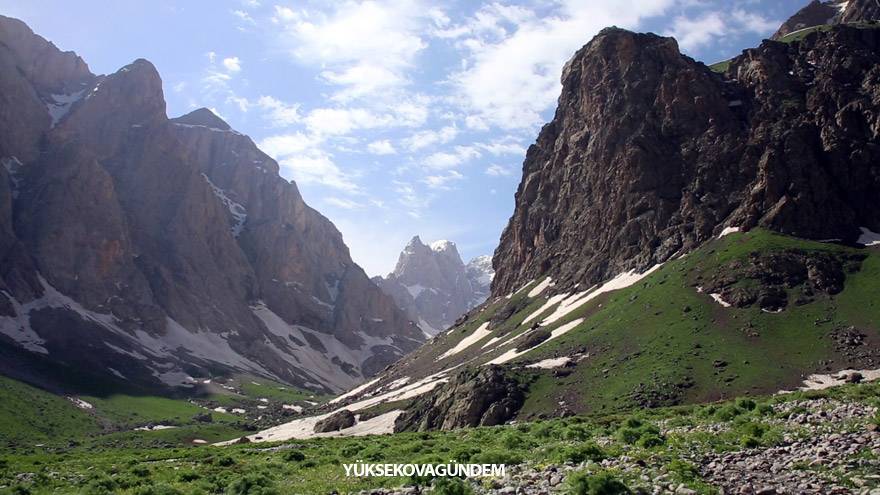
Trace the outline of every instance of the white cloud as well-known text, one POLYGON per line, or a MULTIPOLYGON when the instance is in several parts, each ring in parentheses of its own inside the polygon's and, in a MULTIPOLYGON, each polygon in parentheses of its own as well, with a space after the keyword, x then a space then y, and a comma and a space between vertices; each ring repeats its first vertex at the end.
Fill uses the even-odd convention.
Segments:
POLYGON ((510 176, 514 173, 510 168, 495 164, 492 164, 486 169, 485 174, 491 176, 495 177, 506 176, 510 176))
POLYGON ((228 72, 232 73, 241 71, 241 62, 238 56, 233 57, 223 58, 222 64, 228 72))
POLYGON ((493 3, 482 8, 464 24, 447 29, 443 35, 455 40, 459 48, 468 54, 465 67, 450 77, 462 105, 470 111, 465 124, 470 128, 480 130, 492 125, 503 128, 532 128, 541 123, 541 112, 552 106, 560 91, 559 75, 564 64, 590 37, 606 26, 636 27, 642 19, 659 14, 674 4, 674 0, 636 0, 629 2, 600 2, 593 0, 561 0, 556 11, 548 15, 541 15, 522 7, 514 7, 493 3))
POLYGON ((508 154, 525 156, 526 149, 514 138, 508 136, 504 138, 487 143, 480 143, 477 146, 495 156, 505 155, 508 154))
POLYGON ((212 51, 210 51, 206 53, 206 57, 208 58, 209 62, 209 63, 214 64, 216 59, 216 52, 212 51))
POLYGON ((433 189, 449 189, 449 184, 463 179, 464 177, 461 173, 455 170, 451 170, 441 175, 431 175, 424 178, 423 181, 429 187, 433 189))
POLYGON ((375 141, 368 144, 367 148, 370 153, 378 155, 389 155, 397 153, 395 149, 389 140, 378 140, 380 141, 375 141))
POLYGON ((444 144, 449 142, 454 139, 458 134, 458 129, 454 126, 446 126, 438 130, 429 130, 420 131, 405 139, 403 144, 411 151, 415 151, 437 144, 444 144))
POLYGON ((268 113, 270 119, 274 125, 284 127, 300 122, 303 119, 299 113, 299 104, 288 104, 273 97, 264 95, 257 100, 257 105, 268 113))
POLYGON ((255 20, 252 17, 248 12, 241 10, 235 10, 231 12, 242 21, 251 24, 256 24, 255 20))
POLYGON ((343 172, 334 162, 329 154, 313 151, 312 153, 301 155, 292 155, 280 161, 281 167, 291 174, 298 184, 317 184, 336 189, 349 193, 357 193, 361 190, 354 181, 352 176, 343 172))
POLYGON ((413 65, 414 57, 428 45, 422 37, 426 23, 432 19, 422 1, 390 0, 361 2, 349 1, 334 3, 330 11, 300 10, 276 6, 273 21, 281 27, 281 39, 289 48, 291 54, 299 61, 320 66, 324 69, 322 77, 333 84, 341 86, 342 90, 336 97, 343 99, 365 96, 383 90, 404 85, 409 81, 405 71, 413 65))
POLYGON ((701 48, 709 45, 720 39, 745 33, 768 34, 773 33, 782 21, 768 19, 758 14, 737 9, 730 12, 708 11, 696 16, 679 16, 674 19, 671 28, 663 34, 675 37, 684 51, 693 52, 698 52, 701 48))
POLYGON ((327 197, 323 199, 324 203, 340 208, 350 210, 359 209, 363 208, 363 204, 353 200, 344 198, 332 197, 327 197))
POLYGON ((277 157, 282 157, 303 152, 307 150, 315 148, 320 144, 320 140, 313 136, 307 135, 301 132, 293 132, 295 133, 271 136, 263 140, 259 144, 259 148, 270 156, 277 157))
POLYGON ((425 158, 424 165, 431 169, 449 169, 454 168, 463 163, 471 159, 481 156, 480 152, 473 147, 467 146, 455 146, 452 152, 444 151, 434 153, 425 158))
POLYGON ((362 108, 318 108, 310 112, 304 120, 308 128, 312 131, 319 134, 340 135, 348 134, 354 130, 361 129, 368 129, 387 126, 392 124, 393 120, 387 116, 378 115, 369 110, 362 108))

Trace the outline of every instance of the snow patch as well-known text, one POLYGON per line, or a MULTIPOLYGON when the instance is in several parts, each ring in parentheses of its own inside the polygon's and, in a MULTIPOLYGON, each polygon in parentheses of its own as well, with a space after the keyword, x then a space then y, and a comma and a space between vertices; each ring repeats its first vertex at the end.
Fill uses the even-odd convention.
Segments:
POLYGON ((547 276, 542 282, 537 285, 527 294, 529 298, 534 298, 540 294, 549 287, 553 285, 551 277, 547 276))
POLYGON ((865 227, 861 227, 860 229, 862 233, 857 242, 867 247, 873 246, 880 245, 880 234, 873 232, 865 227))
POLYGON ((291 410, 298 414, 303 412, 303 410, 304 410, 302 406, 294 405, 283 404, 281 409, 287 410, 291 410))
POLYGON ((741 228, 739 227, 725 227, 719 235, 718 238, 722 238, 728 235, 735 233, 741 232, 741 228))
POLYGON ((159 425, 152 425, 148 426, 138 427, 133 430, 138 431, 156 431, 161 430, 174 429, 178 426, 168 425, 159 425))
POLYGON ((546 326, 555 322, 569 314, 573 311, 602 294, 629 287, 637 283, 651 274, 660 268, 663 264, 656 264, 645 272, 639 273, 634 270, 622 273, 597 288, 578 293, 571 296, 561 302, 555 311, 541 322, 541 326, 546 326))
POLYGON ((857 373, 862 375, 862 382, 870 382, 880 379, 880 369, 868 370, 858 370, 846 369, 833 374, 815 374, 811 375, 803 382, 803 386, 798 389, 803 391, 812 390, 821 390, 845 384, 849 375, 857 373))
POLYGON ((419 284, 415 284, 410 286, 404 286, 407 290, 413 299, 417 299, 420 294, 426 290, 426 288, 419 284))
POLYGON ((464 338, 454 347, 446 352, 437 359, 441 360, 454 355, 462 351, 491 334, 491 330, 488 329, 490 322, 486 321, 469 335, 464 338))
POLYGON ((566 365, 573 360, 572 358, 565 356, 566 357, 561 357, 545 359, 541 361, 528 365, 527 364, 527 368, 531 368, 550 369, 562 367, 566 365))
POLYGON ((231 230, 235 238, 239 236, 244 227, 247 217, 247 211, 242 205, 234 201, 227 196, 226 191, 215 185, 204 172, 202 175, 212 189, 215 195, 227 208, 231 214, 234 222, 231 230))
POLYGON ((46 102, 46 106, 52 121, 49 128, 54 128, 69 111, 73 104, 80 100, 84 95, 86 90, 81 90, 81 91, 69 94, 54 94, 50 96, 51 100, 46 102))
POLYGON ((350 397, 354 396, 367 389, 381 380, 381 377, 365 383, 337 397, 329 401, 328 400, 328 404, 335 404, 340 402, 350 397))
POLYGON ((89 410, 93 409, 94 407, 92 404, 76 397, 68 396, 67 399, 69 400, 80 409, 89 410))
POLYGON ((717 293, 713 293, 709 295, 715 302, 726 308, 731 307, 731 304, 723 300, 722 295, 717 293))
POLYGON ((562 325, 556 328, 551 331, 551 336, 544 341, 537 345, 528 349, 521 351, 517 351, 516 348, 509 350, 492 360, 483 365, 502 364, 512 360, 545 344, 550 341, 555 339, 567 333, 585 321, 582 317, 562 325))
MULTIPOLYGON (((361 436, 393 433, 394 424, 398 416, 404 412, 401 410, 395 410, 361 422, 357 416, 357 422, 354 426, 338 431, 322 433, 314 433, 315 423, 332 415, 332 413, 300 419, 262 431, 247 437, 253 443, 283 441, 293 439, 305 439, 325 437, 352 436, 361 436)), ((235 440, 217 444, 220 445, 231 445, 235 440)))

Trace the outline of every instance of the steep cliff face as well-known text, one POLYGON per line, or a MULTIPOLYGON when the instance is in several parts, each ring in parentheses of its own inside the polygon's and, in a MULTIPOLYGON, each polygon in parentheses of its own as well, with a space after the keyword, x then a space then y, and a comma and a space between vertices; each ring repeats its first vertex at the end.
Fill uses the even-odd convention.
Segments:
POLYGON ((428 246, 423 243, 417 235, 408 244, 401 253, 394 271, 385 278, 375 276, 374 281, 414 320, 418 321, 422 329, 430 335, 434 335, 452 325, 462 314, 485 301, 494 272, 485 256, 476 258, 465 265, 461 259, 455 244, 449 241, 438 241, 428 246))
POLYGON ((872 199, 880 193, 880 153, 876 144, 880 125, 879 65, 880 30, 840 27, 828 32, 811 33, 803 42, 788 44, 769 41, 733 60, 726 74, 714 74, 704 65, 680 54, 674 39, 607 28, 574 56, 562 74, 563 89, 556 114, 527 152, 513 216, 494 255, 493 296, 506 295, 542 275, 551 275, 559 288, 581 283, 590 286, 632 269, 641 271, 692 249, 727 227, 749 229, 758 226, 805 238, 857 240, 861 227, 880 230, 880 212, 872 199))
POLYGON ((305 204, 295 185, 278 176, 278 164, 206 108, 170 121, 166 116, 161 80, 153 65, 141 59, 108 76, 94 76, 75 54, 61 52, 16 20, 0 16, 0 153, 4 166, 0 174, 0 257, 3 261, 0 285, 0 342, 75 368, 87 368, 138 384, 189 385, 190 377, 240 371, 252 372, 318 390, 339 390, 357 383, 419 345, 425 339, 419 330, 368 278, 352 259, 333 223, 305 204))

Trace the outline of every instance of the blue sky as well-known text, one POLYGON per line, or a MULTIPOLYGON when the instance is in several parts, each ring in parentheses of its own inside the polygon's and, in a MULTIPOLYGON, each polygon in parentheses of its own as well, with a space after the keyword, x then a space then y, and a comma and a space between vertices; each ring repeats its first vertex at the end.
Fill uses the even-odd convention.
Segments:
POLYGON ((511 212, 525 151, 555 108, 561 67, 572 54, 607 24, 677 37, 683 52, 708 63, 728 58, 768 37, 782 21, 807 2, 803 0, 577 0, 497 2, 411 0, 335 1, 227 0, 79 1, 74 9, 67 0, 0 0, 0 13, 21 19, 61 48, 78 52, 96 73, 110 73, 139 57, 153 61, 163 78, 169 116, 178 116, 200 106, 212 108, 236 129, 247 134, 282 165, 282 175, 297 182, 307 202, 330 218, 340 228, 355 260, 372 275, 390 272, 403 245, 416 233, 426 241, 445 239, 456 241, 464 259, 492 253, 511 212))

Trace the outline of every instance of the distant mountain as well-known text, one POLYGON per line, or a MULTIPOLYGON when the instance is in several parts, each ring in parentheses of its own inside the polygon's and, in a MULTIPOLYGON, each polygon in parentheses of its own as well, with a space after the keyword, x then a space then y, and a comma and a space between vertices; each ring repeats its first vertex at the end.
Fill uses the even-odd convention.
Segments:
POLYGON ((494 273, 489 256, 478 256, 465 265, 459 255, 455 243, 443 240, 435 242, 428 246, 416 235, 402 251, 394 271, 386 277, 374 277, 373 281, 395 301, 429 335, 435 335, 453 324, 462 314, 486 300, 494 273))
POLYGON ((0 372, 37 380, 77 373, 139 387, 191 387, 197 377, 247 372, 323 392, 339 391, 363 381, 424 342, 422 331, 353 262, 339 232, 330 221, 304 203, 295 184, 280 177, 278 164, 209 110, 203 108, 169 121, 159 75, 150 62, 140 59, 110 75, 94 75, 74 52, 62 52, 18 20, 0 16, 0 163, 0 372))
POLYGON ((825 1, 813 0, 811 2, 786 21, 773 36, 772 39, 779 40, 790 34, 817 26, 847 23, 863 23, 877 20, 880 16, 880 3, 876 0, 829 0, 825 1))

